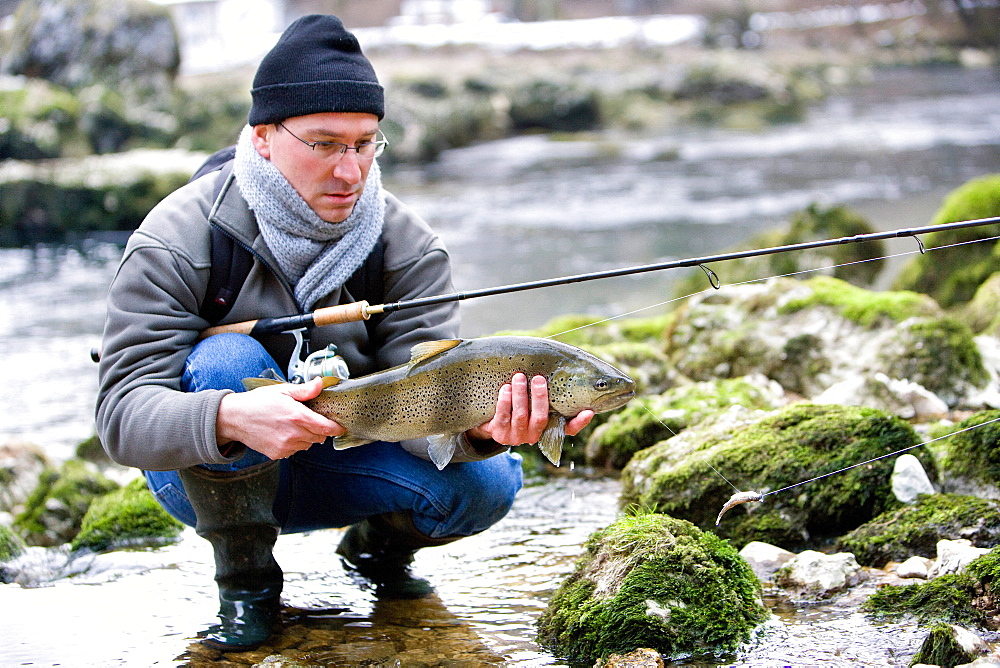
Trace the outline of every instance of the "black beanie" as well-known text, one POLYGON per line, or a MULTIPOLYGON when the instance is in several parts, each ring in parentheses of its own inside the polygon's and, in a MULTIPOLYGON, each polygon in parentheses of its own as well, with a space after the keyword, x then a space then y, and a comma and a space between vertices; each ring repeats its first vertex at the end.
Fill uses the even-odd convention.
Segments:
POLYGON ((251 91, 252 103, 248 120, 250 125, 276 123, 291 117, 328 112, 361 112, 374 114, 381 120, 384 116, 384 95, 372 66, 363 54, 357 38, 345 29, 340 19, 331 15, 307 15, 296 20, 286 29, 270 52, 265 55, 256 73, 251 91))

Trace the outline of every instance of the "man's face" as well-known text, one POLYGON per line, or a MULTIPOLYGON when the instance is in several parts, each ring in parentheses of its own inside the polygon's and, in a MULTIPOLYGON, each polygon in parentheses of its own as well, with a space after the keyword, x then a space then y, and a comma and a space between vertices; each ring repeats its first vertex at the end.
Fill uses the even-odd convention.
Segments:
POLYGON ((329 112, 289 118, 278 124, 258 125, 253 127, 252 140, 259 154, 276 166, 298 193, 321 219, 335 223, 342 222, 349 217, 363 190, 372 162, 361 159, 356 151, 350 150, 341 155, 336 151, 326 154, 319 149, 314 150, 303 142, 338 142, 353 147, 376 139, 378 128, 378 116, 366 113, 339 113, 329 112))

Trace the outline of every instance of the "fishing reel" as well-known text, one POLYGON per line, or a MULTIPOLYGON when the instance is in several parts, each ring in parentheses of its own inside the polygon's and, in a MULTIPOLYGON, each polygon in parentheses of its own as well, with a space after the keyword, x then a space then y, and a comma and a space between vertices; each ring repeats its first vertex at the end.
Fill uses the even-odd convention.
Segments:
POLYGON ((289 362, 287 377, 291 383, 305 383, 317 377, 336 377, 342 380, 349 379, 349 370, 345 360, 339 355, 335 344, 329 344, 326 348, 309 354, 305 359, 301 359, 302 349, 307 349, 305 333, 305 328, 285 332, 293 335, 296 340, 294 351, 289 362))

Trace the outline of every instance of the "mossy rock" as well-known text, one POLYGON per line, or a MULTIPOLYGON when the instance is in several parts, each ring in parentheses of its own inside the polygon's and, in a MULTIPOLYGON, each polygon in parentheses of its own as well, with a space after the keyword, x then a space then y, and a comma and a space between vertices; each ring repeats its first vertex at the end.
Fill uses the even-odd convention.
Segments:
POLYGON ((637 396, 662 392, 668 388, 686 380, 672 365, 662 349, 662 342, 652 343, 638 341, 625 340, 601 345, 585 345, 584 349, 619 369, 635 381, 637 396))
POLYGON ((866 328, 889 322, 901 323, 909 319, 933 317, 941 314, 940 308, 926 295, 905 291, 872 291, 853 286, 837 278, 819 276, 806 281, 809 292, 783 302, 778 311, 782 314, 791 314, 814 306, 827 306, 835 309, 837 313, 849 321, 866 328))
POLYGON ((951 668, 957 665, 970 663, 975 660, 976 655, 968 651, 956 641, 956 627, 945 623, 937 623, 931 626, 930 631, 918 651, 912 659, 910 665, 925 664, 939 666, 945 668, 951 668))
POLYGON ((493 335, 521 335, 555 339, 573 345, 590 349, 594 347, 618 344, 623 342, 646 343, 654 346, 663 344, 668 325, 674 316, 670 314, 645 318, 628 318, 609 320, 596 316, 577 314, 568 314, 555 317, 538 328, 531 330, 504 330, 493 335))
POLYGON ((992 336, 1000 338, 1000 310, 997 306, 1000 302, 1000 271, 990 276, 977 290, 973 298, 960 312, 960 318, 974 333, 992 336))
POLYGON ((16 246, 34 243, 62 241, 68 233, 100 231, 126 231, 135 229, 153 207, 169 194, 186 183, 205 156, 183 151, 143 151, 105 156, 91 156, 85 159, 60 161, 58 169, 24 165, 16 170, 10 170, 0 182, 0 246, 16 246))
POLYGON ((144 479, 139 478, 120 489, 94 500, 83 519, 81 529, 70 544, 71 550, 85 549, 96 552, 127 548, 162 546, 177 540, 184 526, 165 511, 159 504, 148 489, 144 479))
POLYGON ((49 468, 41 474, 38 485, 25 504, 25 509, 14 518, 14 527, 24 538, 28 545, 50 547, 70 541, 78 532, 84 516, 93 500, 119 488, 118 484, 93 471, 91 467, 79 460, 68 460, 58 470, 49 468))
POLYGON ((587 463, 618 469, 624 467, 635 453, 674 436, 685 429, 700 422, 707 417, 736 405, 755 410, 774 410, 783 403, 778 393, 767 391, 761 387, 762 383, 740 378, 686 384, 656 395, 637 398, 611 416, 591 434, 587 442, 587 463))
POLYGON ((603 656, 649 647, 665 655, 706 654, 731 651, 749 639, 752 630, 770 616, 760 599, 760 584, 745 560, 726 542, 686 522, 654 513, 622 518, 588 538, 585 555, 580 558, 573 573, 561 584, 538 623, 538 639, 557 655, 591 663, 603 656))
POLYGON ((950 490, 967 490, 978 495, 1000 498, 1000 422, 989 422, 1000 418, 1000 409, 979 412, 952 426, 936 428, 931 435, 940 439, 935 444, 936 464, 943 486, 950 490), (954 434, 946 438, 940 438, 948 434, 954 434))
POLYGON ((884 371, 890 378, 902 378, 918 383, 935 394, 952 407, 959 405, 970 390, 983 388, 989 383, 989 376, 971 331, 967 326, 951 317, 916 319, 903 323, 898 329, 898 335, 884 347, 879 356, 884 371))
POLYGON ((838 551, 852 552, 862 566, 881 567, 890 561, 901 561, 913 555, 934 559, 938 540, 968 539, 977 547, 993 547, 1000 544, 1000 501, 952 494, 920 495, 915 503, 880 515, 840 539, 837 546, 838 551))
POLYGON ((832 277, 821 276, 803 281, 781 278, 694 295, 675 311, 667 322, 666 351, 678 371, 695 380, 743 376, 759 372, 779 382, 785 389, 808 397, 817 395, 836 382, 882 369, 868 369, 877 349, 873 347, 878 337, 896 338, 895 328, 912 319, 939 318, 944 313, 929 297, 914 293, 869 291, 832 277))
POLYGON ((756 539, 791 550, 821 547, 882 513, 898 506, 889 486, 893 463, 888 458, 843 470, 916 444, 918 440, 913 428, 904 421, 876 409, 830 405, 795 404, 773 413, 725 423, 726 413, 634 455, 622 474, 622 506, 648 509, 684 519, 732 540, 738 548, 756 539), (719 512, 734 492, 724 476, 740 489, 765 493, 797 486, 769 497, 762 503, 745 504, 729 512, 718 527, 714 526, 719 512))
POLYGON ((878 589, 861 607, 866 615, 874 619, 895 621, 905 617, 912 617, 922 624, 941 622, 969 625, 996 630, 1000 625, 1000 547, 972 561, 962 572, 943 575, 925 583, 898 586, 890 585, 878 589))
POLYGON ((19 535, 7 527, 0 525, 0 563, 10 560, 19 556, 24 552, 25 544, 19 535))
MULTIPOLYGON (((895 283, 897 288, 929 294, 945 308, 965 303, 972 299, 978 289, 996 270, 1000 252, 1000 243, 988 240, 996 234, 992 225, 939 232, 933 232, 923 236, 927 249, 949 246, 918 256, 904 267, 895 283), (966 243, 978 240, 986 240, 979 243, 966 243)), ((1000 216, 1000 174, 993 174, 969 181, 948 194, 930 224, 935 225, 1000 216)))

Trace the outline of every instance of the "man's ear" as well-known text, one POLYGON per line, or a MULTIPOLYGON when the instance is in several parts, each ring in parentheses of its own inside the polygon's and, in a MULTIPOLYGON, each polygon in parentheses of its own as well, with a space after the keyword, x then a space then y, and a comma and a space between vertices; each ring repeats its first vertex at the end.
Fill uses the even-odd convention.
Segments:
POLYGON ((258 153, 265 159, 270 159, 270 146, 275 126, 271 125, 262 124, 251 127, 251 140, 258 153))

